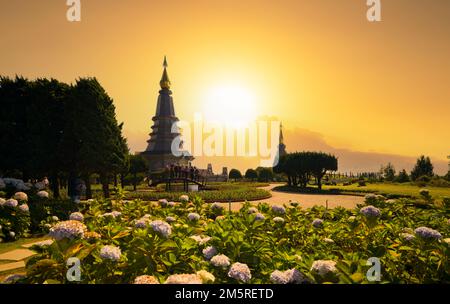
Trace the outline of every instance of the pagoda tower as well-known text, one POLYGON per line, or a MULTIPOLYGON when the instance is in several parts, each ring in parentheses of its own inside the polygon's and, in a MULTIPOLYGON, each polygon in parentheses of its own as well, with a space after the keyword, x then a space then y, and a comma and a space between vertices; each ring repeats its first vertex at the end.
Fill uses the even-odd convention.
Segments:
POLYGON ((148 145, 145 151, 141 153, 149 162, 149 168, 150 172, 155 172, 162 171, 168 166, 177 164, 184 166, 189 164, 194 158, 186 151, 182 151, 182 143, 179 144, 178 154, 179 153, 183 154, 181 156, 177 156, 172 153, 172 144, 177 137, 180 136, 180 132, 172 132, 172 125, 180 120, 175 116, 175 112, 171 89, 171 83, 168 76, 167 69, 168 66, 166 57, 164 57, 163 65, 164 69, 160 83, 161 90, 159 92, 157 103, 155 116, 152 118, 153 124, 151 128, 150 139, 147 141, 148 145))
POLYGON ((280 122, 279 144, 278 151, 278 153, 280 157, 287 154, 286 149, 286 145, 284 144, 284 140, 282 128, 282 124, 280 122))

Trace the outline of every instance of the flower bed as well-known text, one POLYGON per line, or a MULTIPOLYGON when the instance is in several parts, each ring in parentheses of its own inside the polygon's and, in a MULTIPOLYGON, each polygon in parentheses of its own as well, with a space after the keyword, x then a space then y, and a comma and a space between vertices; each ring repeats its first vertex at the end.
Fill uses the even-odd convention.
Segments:
POLYGON ((247 204, 237 213, 228 213, 216 204, 205 204, 198 198, 173 204, 163 200, 158 204, 130 201, 119 203, 91 202, 83 206, 82 217, 76 213, 71 221, 62 222, 52 228, 51 233, 57 240, 52 244, 33 248, 39 253, 27 262, 27 277, 15 277, 13 281, 29 283, 66 283, 67 259, 74 256, 80 260, 82 283, 319 283, 329 282, 340 283, 366 283, 367 259, 378 257, 381 263, 381 282, 402 283, 418 283, 449 282, 449 239, 450 227, 447 210, 435 208, 431 209, 416 208, 405 199, 387 200, 378 196, 368 198, 372 205, 360 206, 354 210, 339 208, 328 210, 322 207, 303 209, 297 205, 273 208, 265 204, 258 205, 257 209, 247 204))

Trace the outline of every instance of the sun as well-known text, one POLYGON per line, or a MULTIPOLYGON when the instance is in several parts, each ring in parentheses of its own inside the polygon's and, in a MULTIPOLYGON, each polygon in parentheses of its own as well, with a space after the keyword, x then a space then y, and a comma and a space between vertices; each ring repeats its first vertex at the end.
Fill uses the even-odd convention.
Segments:
POLYGON ((232 84, 228 84, 224 85, 218 85, 210 88, 205 96, 204 107, 204 111, 205 119, 208 121, 224 124, 229 127, 242 127, 247 125, 256 119, 257 113, 257 108, 255 102, 255 97, 252 91, 240 85, 232 84))

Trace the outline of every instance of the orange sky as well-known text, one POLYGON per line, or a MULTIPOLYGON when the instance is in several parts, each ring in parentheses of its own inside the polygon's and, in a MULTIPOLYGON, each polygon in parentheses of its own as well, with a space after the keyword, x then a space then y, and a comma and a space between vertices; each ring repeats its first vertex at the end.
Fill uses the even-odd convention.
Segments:
MULTIPOLYGON (((159 1, 137 0, 124 1, 82 0, 82 22, 67 23, 65 0, 15 1, 0 0, 0 75, 20 74, 29 77, 54 77, 70 83, 80 76, 96 76, 115 101, 119 120, 125 122, 125 131, 132 150, 143 150, 156 104, 163 56, 167 54, 177 116, 190 121, 195 112, 203 112, 208 89, 227 83, 236 84, 253 94, 259 115, 275 116, 282 120, 287 130, 306 129, 319 133, 330 146, 356 151, 414 156, 425 153, 442 162, 450 152, 449 138, 450 130, 450 0, 382 0, 382 23, 370 23, 366 20, 366 0, 337 1, 331 0, 222 1, 172 0, 159 1)), ((291 149, 302 149, 302 143, 291 145, 291 149)))

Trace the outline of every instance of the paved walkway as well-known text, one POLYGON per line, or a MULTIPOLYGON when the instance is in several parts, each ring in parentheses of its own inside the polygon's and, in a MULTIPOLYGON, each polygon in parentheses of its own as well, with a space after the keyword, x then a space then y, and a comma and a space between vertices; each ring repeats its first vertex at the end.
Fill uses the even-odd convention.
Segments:
POLYGON ((49 244, 50 240, 45 240, 43 241, 34 242, 22 245, 21 248, 16 249, 9 251, 0 254, 0 273, 17 269, 24 268, 25 266, 25 260, 36 253, 28 249, 29 248, 34 245, 43 244, 49 244))
MULTIPOLYGON (((279 205, 288 204, 291 202, 297 202, 302 208, 308 208, 319 205, 324 206, 328 205, 329 208, 334 208, 339 206, 350 209, 355 208, 357 204, 361 204, 364 203, 364 197, 360 196, 346 195, 308 194, 292 193, 273 191, 273 188, 281 184, 270 184, 269 186, 260 188, 268 191, 272 194, 271 198, 255 201, 251 204, 263 203, 267 203, 271 205, 279 205)), ((239 210, 243 202, 231 203, 231 209, 234 211, 239 210)), ((228 207, 228 203, 225 203, 228 207)))

